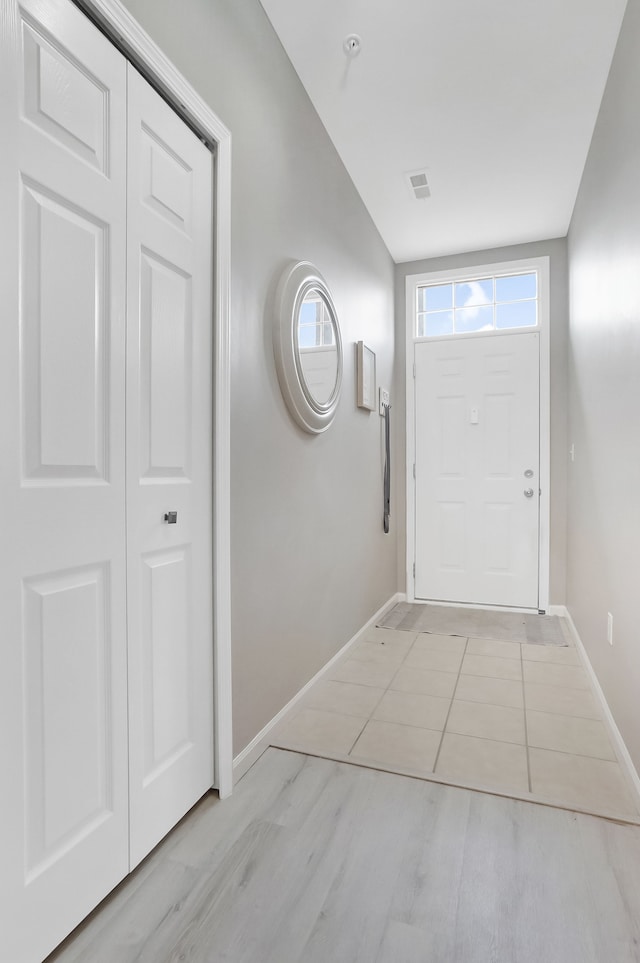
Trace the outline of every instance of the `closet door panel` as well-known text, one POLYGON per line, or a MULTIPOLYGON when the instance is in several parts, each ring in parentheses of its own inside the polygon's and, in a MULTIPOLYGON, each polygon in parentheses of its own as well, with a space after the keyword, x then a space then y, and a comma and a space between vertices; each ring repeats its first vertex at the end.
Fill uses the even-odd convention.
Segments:
POLYGON ((212 712, 212 579, 211 374, 212 158, 209 151, 133 68, 129 67, 128 319, 127 408, 127 494, 131 863, 133 868, 210 787, 213 781, 212 712), (175 522, 164 517, 175 511, 175 522))
POLYGON ((140 256, 140 405, 140 459, 141 479, 189 479, 191 472, 192 362, 192 278, 181 269, 158 258, 144 249, 140 256))
POLYGON ((2 463, 0 470, 4 549, 0 556, 0 610, 3 616, 0 655, 0 715, 3 817, 0 821, 0 925, 3 958, 15 963, 39 962, 119 881, 127 872, 128 832, 125 552, 124 378, 125 374, 126 62, 69 0, 8 0, 3 5, 1 48, 0 254, 3 262, 0 290, 4 321, 0 359, 2 463))
POLYGON ((108 325, 109 297, 106 289, 109 258, 108 225, 96 221, 87 211, 80 213, 73 204, 51 196, 31 184, 22 184, 23 257, 22 261, 23 291, 22 405, 25 417, 23 452, 25 479, 91 478, 105 480, 106 463, 105 448, 110 430, 105 392, 110 363, 107 353, 106 337, 108 325))

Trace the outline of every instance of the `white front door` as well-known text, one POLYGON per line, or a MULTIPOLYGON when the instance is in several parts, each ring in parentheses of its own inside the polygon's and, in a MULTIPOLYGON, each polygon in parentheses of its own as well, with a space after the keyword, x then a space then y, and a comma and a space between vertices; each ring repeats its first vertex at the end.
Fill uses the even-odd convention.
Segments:
POLYGON ((127 376, 127 494, 131 860, 132 869, 213 784, 212 510, 211 290, 212 262, 212 154, 131 66, 129 66, 128 317, 127 376), (176 512, 175 523, 163 520, 169 512, 176 512))
POLYGON ((427 600, 531 608, 538 608, 539 494, 539 333, 415 342, 415 598, 427 600))
POLYGON ((25 0, 21 3, 3 3, 0 210, 2 342, 0 380, 2 551, 0 555, 0 731, 1 735, 0 852, 0 957, 12 963, 32 963, 43 958, 128 871, 127 690, 125 587, 125 379, 126 63, 102 35, 69 2, 25 0))

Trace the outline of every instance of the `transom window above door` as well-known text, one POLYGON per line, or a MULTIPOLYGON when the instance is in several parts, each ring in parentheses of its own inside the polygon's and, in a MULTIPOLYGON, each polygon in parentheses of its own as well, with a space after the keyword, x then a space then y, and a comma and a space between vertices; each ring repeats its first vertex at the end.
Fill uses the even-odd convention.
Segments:
POLYGON ((444 283, 419 284, 416 288, 415 323, 415 337, 424 338, 538 327, 538 276, 536 270, 523 273, 498 275, 458 279, 444 283))

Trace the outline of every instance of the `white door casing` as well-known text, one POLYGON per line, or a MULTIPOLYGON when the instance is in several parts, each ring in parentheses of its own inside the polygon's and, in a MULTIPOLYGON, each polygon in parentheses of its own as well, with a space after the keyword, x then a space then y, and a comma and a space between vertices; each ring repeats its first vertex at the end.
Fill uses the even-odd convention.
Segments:
POLYGON ((65 0, 3 4, 2 39, 2 262, 3 349, 0 355, 1 377, 3 548, 0 558, 2 633, 0 680, 0 730, 2 734, 2 795, 0 891, 2 954, 13 963, 41 959, 126 874, 128 863, 127 730, 124 495, 126 68, 121 55, 65 0))
POLYGON ((212 154, 129 64, 128 156, 127 491, 131 868, 135 866, 213 783, 212 655, 211 370, 212 154), (177 523, 167 524, 164 515, 175 510, 177 523))
POLYGON ((419 342, 415 344, 415 598, 427 600, 538 609, 539 405, 539 333, 530 333, 419 342))

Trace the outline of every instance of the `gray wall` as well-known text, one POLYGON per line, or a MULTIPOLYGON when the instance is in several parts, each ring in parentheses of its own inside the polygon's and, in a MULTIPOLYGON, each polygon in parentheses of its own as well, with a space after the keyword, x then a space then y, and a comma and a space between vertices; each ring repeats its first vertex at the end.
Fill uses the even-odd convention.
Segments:
POLYGON ((640 727, 637 720, 640 701, 640 621, 638 608, 640 563, 640 124, 638 120, 638 92, 640 88, 640 2, 630 0, 587 161, 569 233, 570 319, 570 439, 575 445, 575 462, 569 466, 569 502, 567 604, 636 767, 640 770, 640 727), (606 641, 607 611, 614 615, 614 647, 606 641))
MULTIPOLYGON (((396 266, 396 382, 403 385, 406 359, 406 309, 405 284, 406 276, 433 271, 440 271, 532 257, 549 256, 550 260, 551 442, 551 517, 550 560, 550 604, 565 604, 566 540, 567 364, 568 297, 567 288, 567 251, 566 238, 545 241, 444 257, 403 263, 396 266)), ((402 506, 398 505, 398 511, 404 511, 405 466, 405 439, 399 435, 397 459, 397 490, 403 494, 402 506)), ((406 581, 405 568, 406 545, 403 534, 398 546, 399 584, 404 587, 406 581)), ((405 400, 403 396, 396 399, 404 423, 405 400)))
POLYGON ((382 533, 382 418, 355 408, 355 341, 362 338, 377 354, 378 380, 393 389, 393 263, 257 0, 125 0, 126 6, 232 132, 233 159, 231 352, 232 408, 232 609, 234 753, 238 753, 258 732, 396 590, 396 535, 382 533), (313 438, 296 427, 285 408, 276 378, 271 341, 269 303, 279 271, 289 259, 310 259, 326 277, 338 311, 345 350, 343 393, 336 420, 327 433, 313 438))

